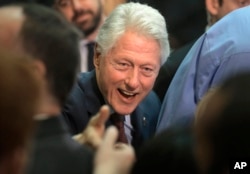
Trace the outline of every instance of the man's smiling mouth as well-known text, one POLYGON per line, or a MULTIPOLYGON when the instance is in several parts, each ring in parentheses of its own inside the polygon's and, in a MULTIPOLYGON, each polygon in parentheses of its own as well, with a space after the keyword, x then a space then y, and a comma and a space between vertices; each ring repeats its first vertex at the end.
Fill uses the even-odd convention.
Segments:
POLYGON ((130 92, 120 89, 118 89, 119 93, 123 96, 127 98, 134 97, 139 93, 130 92))

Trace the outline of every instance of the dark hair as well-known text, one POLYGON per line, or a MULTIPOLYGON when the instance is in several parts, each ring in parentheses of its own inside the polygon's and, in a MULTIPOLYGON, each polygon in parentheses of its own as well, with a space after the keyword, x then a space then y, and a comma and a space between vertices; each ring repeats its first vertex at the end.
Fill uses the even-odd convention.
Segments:
POLYGON ((134 165, 132 169, 132 174, 151 173, 161 173, 164 171, 166 171, 162 173, 181 174, 179 173, 194 174, 198 172, 196 165, 193 149, 193 138, 192 131, 191 127, 183 126, 184 127, 175 126, 177 127, 172 127, 163 131, 145 143, 139 150, 137 154, 137 160, 134 165))
POLYGON ((228 159, 237 159, 237 158, 241 159, 246 158, 250 159, 250 140, 247 136, 250 131, 250 91, 249 93, 250 85, 250 73, 244 73, 231 78, 225 81, 220 90, 220 91, 224 93, 228 96, 225 107, 222 112, 221 117, 218 118, 217 125, 217 134, 214 134, 213 139, 216 144, 215 149, 215 153, 220 150, 220 154, 221 154, 228 159))
POLYGON ((211 103, 220 100, 224 103, 217 110, 217 112, 211 112, 204 115, 204 120, 198 124, 203 133, 204 137, 208 138, 208 142, 210 142, 212 146, 212 160, 207 173, 215 174, 220 173, 224 170, 232 169, 231 163, 235 161, 241 160, 250 159, 250 140, 248 137, 250 130, 250 91, 249 93, 250 85, 250 73, 245 73, 229 78, 223 82, 221 86, 219 87, 215 98, 211 99, 211 103), (209 114, 214 113, 213 116, 209 114))
POLYGON ((25 18, 22 28, 20 32, 21 44, 24 50, 34 58, 41 60, 44 64, 46 68, 46 75, 51 93, 54 95, 60 104, 62 106, 75 80, 76 75, 80 57, 79 47, 78 45, 80 37, 77 29, 66 21, 59 13, 46 7, 39 5, 30 3, 32 4, 28 4, 22 5, 23 11, 25 18))
POLYGON ((53 7, 53 5, 54 5, 56 0, 30 0, 30 2, 34 2, 48 7, 53 7))
MULTIPOLYGON (((0 2, 0 6, 2 6, 16 4, 30 3, 34 1, 32 0, 1 0, 0 2)), ((51 0, 47 0, 49 1, 51 0)))

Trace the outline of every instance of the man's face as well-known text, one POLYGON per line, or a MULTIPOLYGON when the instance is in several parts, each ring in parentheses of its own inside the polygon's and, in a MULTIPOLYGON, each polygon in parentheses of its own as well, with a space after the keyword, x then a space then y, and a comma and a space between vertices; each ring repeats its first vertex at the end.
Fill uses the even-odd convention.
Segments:
POLYGON ((217 18, 218 20, 222 18, 224 16, 230 12, 239 8, 244 7, 250 4, 250 0, 223 0, 222 3, 222 4, 219 8, 217 18))
POLYGON ((138 105, 145 97, 149 93, 153 86, 156 78, 158 74, 160 66, 160 46, 158 42, 151 38, 147 38, 143 36, 128 31, 118 39, 115 46, 106 56, 102 56, 97 54, 95 56, 95 65, 98 85, 105 99, 117 113, 124 115, 129 114, 135 110, 138 105))
POLYGON ((54 5, 56 9, 64 15, 67 20, 71 22, 75 25, 83 32, 85 36, 89 35, 97 29, 101 21, 101 16, 103 11, 102 7, 101 0, 56 0, 54 5))

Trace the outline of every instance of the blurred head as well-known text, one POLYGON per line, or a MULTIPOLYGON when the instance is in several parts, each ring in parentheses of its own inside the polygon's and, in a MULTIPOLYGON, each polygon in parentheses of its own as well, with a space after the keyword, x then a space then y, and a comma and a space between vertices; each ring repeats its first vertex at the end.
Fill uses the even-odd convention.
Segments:
POLYGON ((250 4, 250 0, 206 0, 206 6, 208 14, 208 25, 212 25, 220 19, 226 15, 230 12, 234 10, 239 8, 244 7, 250 4))
POLYGON ((175 126, 163 131, 144 144, 139 150, 137 156, 137 160, 134 165, 132 170, 132 174, 153 173, 160 173, 164 170, 172 174, 179 174, 183 173, 190 174, 194 174, 198 173, 198 172, 194 155, 193 150, 194 141, 192 132, 190 128, 183 126, 175 126))
POLYGON ((85 37, 87 37, 91 34, 97 30, 102 22, 103 12, 103 0, 55 0, 55 2, 54 7, 64 15, 66 19, 75 25, 84 33, 85 37))
POLYGON ((146 5, 142 5, 138 3, 127 3, 117 7, 106 20, 101 28, 97 37, 97 45, 95 50, 94 63, 96 71, 96 76, 98 85, 105 99, 115 111, 122 115, 126 114, 130 114, 152 89, 160 67, 169 55, 169 44, 165 21, 163 16, 156 10, 146 5))
POLYGON ((202 98, 197 105, 195 112, 195 123, 198 122, 199 122, 200 117, 205 114, 206 111, 207 113, 207 107, 209 107, 209 104, 207 103, 211 102, 211 98, 213 98, 215 94, 216 96, 217 94, 216 90, 217 91, 218 90, 217 87, 211 87, 202 98))
POLYGON ((34 66, 29 58, 15 54, 10 53, 6 51, 0 50, 0 108, 1 112, 0 117, 0 173, 3 174, 18 174, 22 172, 25 165, 25 160, 26 154, 33 130, 34 123, 33 118, 37 111, 40 100, 41 94, 40 85, 40 80, 34 70, 34 66))
POLYGON ((53 10, 34 4, 28 4, 24 5, 15 5, 3 7, 0 10, 0 45, 19 52, 23 54, 27 54, 31 56, 36 63, 39 64, 40 71, 44 77, 47 85, 46 86, 48 93, 53 96, 59 105, 63 104, 75 80, 80 54, 78 49, 79 35, 74 27, 72 27, 69 23, 53 10))
POLYGON ((250 95, 249 91, 250 85, 250 73, 246 74, 242 74, 228 79, 219 87, 214 90, 212 95, 206 98, 207 102, 203 102, 203 111, 199 112, 195 126, 195 130, 197 141, 197 156, 200 167, 203 173, 215 174, 218 173, 225 173, 232 169, 230 165, 230 162, 239 160, 250 159, 250 141, 248 137, 248 134, 250 130, 250 110, 249 106, 250 102, 250 95))

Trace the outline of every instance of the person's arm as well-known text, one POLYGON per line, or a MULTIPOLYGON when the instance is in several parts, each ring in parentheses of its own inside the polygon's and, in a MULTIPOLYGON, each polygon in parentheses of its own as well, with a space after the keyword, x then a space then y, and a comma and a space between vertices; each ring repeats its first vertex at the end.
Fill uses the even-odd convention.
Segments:
POLYGON ((105 105, 101 107, 99 112, 93 117, 92 117, 85 130, 80 134, 74 136, 73 139, 84 145, 88 145, 93 148, 97 150, 94 163, 94 174, 101 174, 105 173, 112 174, 128 174, 135 160, 135 153, 133 147, 129 145, 120 143, 116 143, 118 135, 118 130, 113 126, 109 127, 105 133, 105 123, 109 117, 110 114, 108 105, 105 105))

